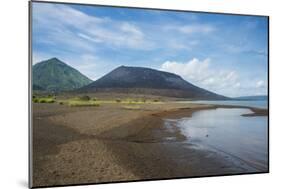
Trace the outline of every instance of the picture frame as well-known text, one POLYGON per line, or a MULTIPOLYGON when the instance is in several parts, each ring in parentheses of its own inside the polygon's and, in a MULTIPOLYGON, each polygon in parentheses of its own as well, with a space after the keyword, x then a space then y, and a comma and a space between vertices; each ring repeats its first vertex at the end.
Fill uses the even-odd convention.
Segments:
MULTIPOLYGON (((241 15, 241 14, 231 14, 231 13, 210 13, 201 11, 166 10, 167 9, 143 8, 142 7, 107 6, 108 5, 80 4, 80 3, 46 2, 46 1, 31 1, 29 2, 29 185, 31 188, 36 188, 36 187, 75 186, 75 185, 84 185, 84 184, 103 184, 104 183, 134 182, 134 181, 165 180, 165 179, 196 178, 196 177, 209 177, 209 176, 243 175, 244 174, 268 173, 269 172, 269 17, 263 15, 241 15), (160 176, 155 173, 161 173, 162 169, 158 167, 153 167, 154 163, 158 161, 160 162, 162 159, 153 160, 153 163, 151 164, 148 163, 146 169, 142 170, 142 173, 139 173, 138 177, 127 175, 127 180, 123 178, 118 180, 118 177, 115 178, 115 180, 111 180, 112 177, 109 175, 107 180, 103 178, 104 180, 99 181, 99 179, 93 181, 94 182, 88 181, 90 178, 80 178, 77 180, 82 179, 76 183, 73 181, 63 181, 56 180, 54 183, 48 181, 53 179, 50 175, 59 174, 56 166, 59 165, 61 158, 56 156, 57 164, 51 165, 51 163, 46 166, 54 171, 44 175, 45 178, 39 182, 46 183, 34 185, 34 168, 36 163, 33 163, 38 160, 34 157, 34 145, 42 144, 41 138, 39 143, 34 143, 34 137, 36 136, 36 131, 34 130, 34 119, 36 116, 38 122, 42 125, 41 120, 45 118, 42 118, 45 114, 49 114, 45 112, 39 112, 40 115, 39 117, 34 115, 34 110, 40 110, 41 105, 44 105, 44 108, 54 103, 56 107, 65 106, 68 110, 62 109, 61 111, 65 111, 64 114, 74 111, 75 108, 78 107, 77 110, 91 112, 92 108, 103 107, 103 104, 122 104, 122 112, 124 110, 127 113, 131 111, 135 112, 135 111, 143 110, 143 111, 149 111, 154 108, 150 106, 159 105, 161 103, 165 104, 163 111, 168 112, 175 109, 180 109, 181 113, 179 115, 166 116, 167 113, 154 112, 154 109, 150 116, 161 117, 162 120, 166 120, 165 124, 166 124, 167 128, 174 127, 172 122, 179 118, 178 116, 183 113, 190 114, 190 112, 184 112, 191 107, 186 107, 186 105, 182 105, 179 108, 178 105, 171 108, 171 109, 166 109, 170 104, 167 105, 165 103, 175 100, 173 98, 183 98, 185 94, 189 99, 193 97, 191 94, 185 92, 179 93, 178 91, 174 92, 161 90, 161 91, 158 90, 159 88, 155 87, 161 85, 161 83, 157 83, 154 85, 148 87, 149 89, 154 88, 155 90, 136 90, 136 89, 130 89, 129 91, 127 88, 125 91, 120 90, 123 86, 119 86, 117 91, 105 89, 102 86, 101 89, 98 86, 105 85, 107 86, 106 80, 101 84, 98 83, 93 86, 96 89, 90 92, 86 90, 87 88, 82 88, 83 90, 76 93, 71 93, 72 96, 68 97, 66 94, 67 98, 59 96, 61 92, 66 90, 57 91, 57 88, 48 89, 52 93, 39 93, 34 95, 34 79, 31 78, 36 74, 33 73, 34 67, 34 46, 37 46, 33 44, 34 43, 33 37, 35 35, 33 31, 34 28, 33 18, 35 16, 33 14, 32 4, 51 4, 51 5, 56 5, 70 6, 72 8, 79 5, 80 9, 73 9, 81 11, 83 13, 90 11, 91 7, 104 9, 124 9, 130 11, 158 11, 166 13, 169 15, 169 13, 177 14, 176 13, 181 13, 181 14, 195 14, 196 15, 204 14, 205 15, 264 18, 267 27, 262 29, 267 31, 261 34, 266 39, 265 49, 266 52, 254 52, 263 54, 265 60, 267 71, 266 71, 266 82, 261 83, 266 90, 266 99, 262 99, 267 101, 267 104, 262 107, 265 108, 265 111, 259 109, 263 109, 259 107, 252 107, 251 111, 254 112, 254 116, 261 116, 262 117, 266 116, 266 118, 263 122, 265 121, 266 127, 266 135, 263 134, 263 137, 265 137, 262 145, 265 145, 265 155, 263 155, 263 158, 265 168, 262 171, 248 171, 248 172, 243 172, 242 169, 236 172, 230 171, 230 173, 218 173, 218 174, 211 173, 211 174, 200 174, 199 175, 194 174, 194 175, 183 174, 182 176, 179 176, 179 173, 174 173, 172 167, 167 167, 167 169, 173 172, 172 176, 160 176), (153 167, 153 175, 157 175, 151 178, 144 177, 147 173, 147 167, 153 167), (134 96, 129 98, 126 96, 118 94, 128 94, 131 93, 135 95, 138 94, 144 94, 145 97, 142 96, 134 96), (114 98, 108 97, 105 94, 118 93, 114 98), (87 7, 89 10, 83 12, 83 6, 87 7), (163 101, 162 96, 167 97, 168 94, 168 100, 165 99, 163 101), (154 97, 153 95, 158 97, 149 99, 151 94, 154 97), (96 93, 100 92, 100 96, 96 97, 96 93), (148 109, 144 107, 146 106, 146 102, 149 105, 148 109), (101 99, 99 103, 94 98, 101 99), (38 106, 37 109, 34 109, 34 105, 38 106), (50 98, 47 96, 51 94, 50 98), (50 176, 50 178, 46 177, 45 176, 50 176), (161 95, 155 95, 155 94, 161 94, 161 95), (74 98, 80 98, 75 100, 74 98), (54 166, 51 168, 49 166, 54 166), (92 103, 89 105, 89 102, 92 103), (142 100, 142 102, 138 102, 142 100), (90 94, 93 93, 94 95, 90 94), (146 96, 147 94, 149 97, 146 96), (143 98, 146 100, 144 101, 143 98), (160 98, 158 96, 161 96, 160 98)), ((133 142, 135 146, 139 146, 140 152, 134 151, 133 154, 139 153, 137 157, 139 157, 141 153, 145 153, 145 150, 150 149, 146 147, 142 147, 138 144, 145 144, 145 143, 161 143, 162 141, 163 143, 173 142, 180 142, 182 140, 178 138, 177 139, 173 138, 174 136, 170 136, 170 134, 158 134, 159 136, 156 137, 154 135, 152 138, 148 133, 153 132, 161 132, 161 129, 155 131, 154 128, 151 129, 149 131, 146 130, 137 134, 135 133, 127 135, 125 141, 133 142), (144 137, 148 141, 143 140, 144 137), (159 140, 159 136, 161 136, 159 140)), ((119 142, 124 139, 122 137, 124 137, 122 132, 131 132, 129 126, 125 124, 127 120, 121 123, 125 127, 125 130, 114 129, 112 131, 103 130, 100 134, 93 134, 92 137, 97 137, 97 140, 105 140, 105 141, 112 140, 119 142)), ((81 139, 83 141, 79 136, 81 133, 78 132, 80 134, 75 133, 79 128, 71 126, 71 129, 74 129, 70 131, 64 128, 62 131, 56 131, 56 128, 53 128, 53 125, 46 130, 54 133, 66 132, 73 137, 72 138, 78 137, 77 141, 81 139), (49 130, 52 127, 53 130, 49 130)), ((230 106, 242 108, 248 107, 248 110, 251 106, 247 105, 220 104, 220 103, 215 103, 215 105, 207 103, 207 107, 214 106, 217 109, 219 108, 230 108, 230 106)), ((88 143, 91 143, 91 137, 89 138, 87 132, 99 132, 97 130, 92 130, 88 128, 82 131, 83 136, 87 138, 88 143)), ((152 160, 155 154, 153 154, 156 148, 153 144, 150 146, 151 151, 150 154, 141 159, 145 162, 145 157, 150 157, 147 159, 152 160)), ((46 154, 50 153, 44 151, 45 149, 39 149, 37 154, 40 153, 44 154, 39 159, 44 159, 44 161, 54 162, 45 157, 47 157, 46 154), (45 158, 49 160, 45 160, 45 158)), ((60 117, 62 115, 52 118, 53 123, 65 124, 63 123, 65 118, 60 117)), ((120 166, 119 170, 121 175, 124 174, 124 170, 128 169, 132 169, 133 172, 139 172, 135 170, 136 168, 128 168, 125 166, 120 166)), ((139 88, 144 88, 148 84, 142 81, 137 84, 134 83, 132 88, 137 88, 135 86, 139 86, 139 88)), ((242 162, 247 164, 247 161, 243 160, 239 155, 230 155, 226 151, 225 154, 229 155, 227 158, 235 158, 238 156, 239 161, 242 159, 242 162)), ((173 62, 166 62, 166 70, 163 70, 164 71, 172 70, 171 66, 173 62)), ((119 75, 119 73, 126 72, 129 70, 126 65, 124 67, 121 67, 121 71, 116 74, 119 75), (123 69, 126 69, 125 71, 123 69)), ((190 33, 192 30, 198 31, 198 28, 186 28, 186 33, 190 33)), ((138 117, 140 120, 137 120, 136 122, 130 122, 135 124, 139 124, 146 120, 138 117)), ((59 141, 56 145, 62 145, 69 142, 67 138, 66 141, 61 142, 59 141)), ((243 111, 242 114, 248 116, 249 115, 252 116, 251 112, 243 111)), ((134 148, 130 146, 131 144, 128 145, 128 149, 122 149, 123 154, 125 151, 134 148)), ((109 152, 114 154, 121 153, 118 151, 118 147, 121 149, 121 145, 114 148, 117 149, 117 152, 109 152)), ((134 48, 130 41, 128 43, 126 48, 134 48)), ((199 91, 198 93, 205 92, 208 95, 214 95, 205 91, 203 92, 196 88, 195 91, 199 91)), ((209 139, 212 135, 203 133, 204 137, 209 139)), ((154 72, 150 73, 151 70, 144 70, 144 72, 149 72, 149 75, 157 74, 154 72)), ((65 174, 68 175, 70 173, 68 171, 71 167, 64 168, 66 169, 65 174)), ((70 150, 71 152, 72 146, 69 146, 64 147, 66 150, 70 150)), ((47 59, 60 63, 60 59, 47 59)), ((206 28, 202 33, 211 31, 212 29, 206 28)), ((198 120, 193 120, 194 123, 194 129, 197 125, 198 120)), ((185 158, 190 156, 185 156, 185 153, 177 152, 178 154, 184 156, 185 158)), ((214 96, 210 99, 217 100, 220 96, 214 96)), ((138 74, 138 71, 132 71, 134 77, 138 74)), ((207 155, 216 156, 215 154, 219 152, 213 152, 207 155)), ((199 98, 195 100, 201 100, 201 98, 204 99, 206 96, 203 95, 199 98)), ((123 162, 121 164, 124 164, 124 157, 117 157, 123 160, 119 160, 123 162)), ((184 124, 186 120, 181 120, 179 124, 184 124)), ((40 167, 41 170, 39 172, 42 173, 42 170, 45 170, 37 164, 37 167, 40 167)), ((182 132, 195 132, 190 130, 189 131, 180 130, 182 132)), ((199 122, 202 118, 200 116, 206 116, 206 115, 199 115, 199 122)), ((71 119, 68 122, 75 122, 75 119, 71 119)), ((223 165, 238 168, 229 164, 223 165)), ((127 29, 127 31, 133 31, 134 28, 127 29)), ((88 86, 87 79, 84 78, 83 82, 86 82, 88 86)), ((179 130, 173 131, 173 134, 180 131, 179 130)), ((88 151, 82 153, 86 153, 83 155, 91 153, 88 151)), ((191 136, 191 138, 198 137, 197 135, 191 136)), ((114 86, 118 86, 118 83, 114 83, 114 86)), ((243 101, 243 99, 235 99, 239 101, 243 101)), ((49 144, 46 145, 51 150, 52 147, 48 146, 49 144)), ((165 160, 165 163, 169 162, 169 157, 168 160, 165 160)), ((197 152, 194 151, 189 151, 196 154, 197 152)), ((84 41, 88 36, 84 36, 84 41)), ((125 43, 122 38, 121 43, 125 43)), ((217 140, 212 145, 217 144, 217 140)), ((86 144, 75 144, 75 145, 84 145, 86 144)), ((75 77, 81 77, 78 74, 75 77)), ((60 138, 60 136, 51 136, 60 138)), ((199 139, 202 139, 202 136, 199 136, 199 139)), ((76 176, 75 170, 72 170, 76 176)), ((180 100, 176 100, 178 104, 180 100)), ((218 113, 214 112, 214 116, 218 113)), ((80 150, 84 148, 78 147, 80 150)), ((118 50, 118 45, 115 47, 118 50)), ((148 50, 153 51, 153 48, 148 50)), ((154 122, 155 120, 153 119, 150 120, 154 122)), ((179 159, 184 162, 184 159, 179 159)), ((115 163, 112 163, 114 168, 115 163)), ((198 104, 204 103, 204 102, 200 102, 198 104)), ((89 114, 90 117, 94 115, 89 114)), ((56 141, 55 138, 51 140, 56 141)), ((111 143, 107 144, 109 147, 111 143)), ((75 156, 76 153, 74 153, 72 155, 75 156)), ((114 15, 111 15, 113 19, 114 15)), ((99 44, 100 42, 94 42, 99 44)), ((247 52, 247 53, 253 53, 253 52, 247 52)), ((196 63, 196 60, 192 61, 196 63)), ((181 65, 176 63, 175 65, 181 65)), ((42 75, 43 72, 38 75, 42 75)), ((204 111, 205 105, 202 111, 204 111)), ((79 116, 83 116, 80 113, 79 116)), ((147 124, 149 125, 149 119, 147 124)), ((222 138, 221 140, 227 140, 222 138)), ((249 170, 253 170, 250 167, 249 170)), ((104 38, 101 37, 102 41, 104 38)), ((173 156, 171 155, 170 160, 173 156)), ((112 161, 108 160, 109 163, 112 161)), ((85 40, 90 40, 89 38, 85 40)), ((51 152, 51 157, 53 152, 51 152)), ((39 160, 39 165, 41 160, 39 160)), ((211 167, 210 170, 214 168, 211 167)), ((243 169, 248 169, 243 167, 243 169)), ((83 173, 83 171, 78 173, 83 173)), ((69 115, 73 116, 74 114, 69 115)), ((132 114, 133 117, 135 114, 132 114)), ((218 135, 215 133, 215 136, 218 135)), ((150 22, 146 20, 146 22, 150 22)), ((137 46, 141 44, 137 44, 137 46)), ((42 48, 44 52, 44 48, 42 48)), ((115 89, 114 87, 110 87, 115 89)), ((104 151, 104 149, 100 151, 104 151)), ((133 160, 129 158, 129 160, 133 160)), ((199 161, 203 161, 203 159, 199 161)), ((217 160, 213 162, 217 162, 217 160)), ((80 88, 81 86, 77 87, 80 88)), ((126 114, 122 115, 125 116, 126 114)), ((93 144, 89 145, 92 146, 93 144)), ((237 162, 233 163, 236 164, 237 162)), ((103 42, 100 43, 103 44, 103 42)), ((205 61, 208 62, 208 60, 205 61)), ((174 90, 174 88, 171 89, 174 90)), ((191 113, 193 115, 193 112, 191 113)))

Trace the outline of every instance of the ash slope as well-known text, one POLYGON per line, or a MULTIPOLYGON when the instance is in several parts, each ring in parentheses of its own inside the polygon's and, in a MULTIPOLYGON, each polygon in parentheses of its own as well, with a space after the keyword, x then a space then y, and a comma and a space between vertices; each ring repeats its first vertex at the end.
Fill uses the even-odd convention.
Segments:
POLYGON ((178 75, 172 73, 160 71, 148 68, 138 67, 134 67, 120 66, 112 71, 101 78, 77 90, 79 92, 106 92, 127 93, 148 94, 162 96, 183 98, 196 99, 224 100, 228 99, 227 97, 220 95, 198 87, 186 81, 178 75))

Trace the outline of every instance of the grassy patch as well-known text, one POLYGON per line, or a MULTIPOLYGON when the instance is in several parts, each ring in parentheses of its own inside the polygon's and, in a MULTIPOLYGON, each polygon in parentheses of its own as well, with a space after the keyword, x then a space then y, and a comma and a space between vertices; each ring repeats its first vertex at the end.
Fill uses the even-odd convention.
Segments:
POLYGON ((124 99, 126 100, 122 100, 121 103, 125 104, 134 105, 149 104, 158 104, 162 103, 162 101, 158 99, 124 99))
POLYGON ((57 103, 61 105, 78 106, 92 106, 97 107, 103 104, 120 104, 120 106, 126 109, 129 109, 134 110, 139 109, 141 105, 150 104, 158 104, 163 102, 159 99, 136 98, 129 98, 123 99, 119 98, 113 99, 115 98, 109 99, 98 99, 94 97, 86 96, 88 95, 81 96, 71 97, 73 98, 57 99, 55 96, 51 95, 41 96, 33 95, 31 100, 35 103, 57 103))
POLYGON ((56 102, 54 97, 50 96, 46 97, 39 97, 33 96, 32 99, 33 102, 36 103, 55 103, 56 102))
POLYGON ((128 98, 126 99, 125 99, 121 101, 120 102, 124 104, 134 104, 132 105, 137 104, 135 105, 139 104, 143 104, 147 102, 142 100, 136 99, 132 99, 128 98))
POLYGON ((83 106, 100 106, 100 103, 99 103, 95 101, 83 101, 79 100, 81 101, 77 100, 75 101, 71 100, 73 101, 67 101, 67 104, 70 106, 76 107, 83 106))

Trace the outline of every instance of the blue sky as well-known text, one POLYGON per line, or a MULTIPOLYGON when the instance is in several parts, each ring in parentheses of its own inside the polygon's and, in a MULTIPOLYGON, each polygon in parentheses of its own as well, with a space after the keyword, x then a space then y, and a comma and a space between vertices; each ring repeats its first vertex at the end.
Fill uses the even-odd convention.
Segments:
POLYGON ((267 17, 235 16, 231 15, 166 11, 89 6, 62 4, 37 3, 33 1, 33 64, 55 56, 94 80, 99 78, 120 65, 148 67, 156 69, 175 73, 181 76, 186 80, 198 86, 220 94, 232 97, 250 95, 260 95, 267 94, 267 75, 268 71, 267 60, 268 53, 267 48, 267 17))

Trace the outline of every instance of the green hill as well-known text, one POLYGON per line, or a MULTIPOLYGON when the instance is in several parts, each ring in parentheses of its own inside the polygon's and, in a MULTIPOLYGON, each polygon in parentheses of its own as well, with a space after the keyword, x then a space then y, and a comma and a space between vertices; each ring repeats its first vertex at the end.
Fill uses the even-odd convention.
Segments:
POLYGON ((33 85, 33 90, 37 90, 38 88, 43 89, 46 91, 67 91, 79 88, 83 86, 87 85, 92 82, 91 80, 82 74, 77 70, 73 68, 56 58, 51 58, 51 59, 40 62, 34 65, 33 64, 32 71, 33 79, 32 77, 33 85))

